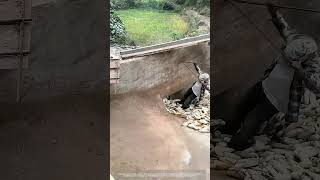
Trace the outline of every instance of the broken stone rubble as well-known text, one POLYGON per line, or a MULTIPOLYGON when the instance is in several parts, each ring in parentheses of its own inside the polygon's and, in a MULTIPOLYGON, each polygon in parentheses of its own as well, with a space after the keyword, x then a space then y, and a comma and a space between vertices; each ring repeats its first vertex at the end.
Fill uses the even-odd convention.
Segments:
POLYGON ((166 110, 170 113, 181 117, 187 120, 181 125, 193 129, 202 133, 209 133, 210 131, 210 93, 206 90, 205 93, 201 101, 197 103, 197 105, 192 104, 189 108, 184 110, 181 106, 183 105, 176 103, 180 100, 179 99, 171 100, 165 98, 163 101, 165 105, 166 110))
POLYGON ((228 175, 237 179, 243 179, 258 180, 262 179, 271 180, 302 180, 306 179, 313 180, 320 180, 320 100, 313 100, 314 101, 302 105, 299 117, 299 121, 290 125, 283 130, 283 136, 280 141, 273 140, 272 135, 276 134, 275 128, 284 124, 284 115, 280 113, 270 120, 255 138, 256 143, 251 147, 243 151, 235 151, 227 147, 226 143, 230 141, 230 135, 221 134, 217 129, 220 126, 226 123, 220 119, 219 120, 213 119, 211 123, 211 128, 213 131, 211 141, 211 147, 212 165, 218 169, 222 169, 228 172, 228 175))

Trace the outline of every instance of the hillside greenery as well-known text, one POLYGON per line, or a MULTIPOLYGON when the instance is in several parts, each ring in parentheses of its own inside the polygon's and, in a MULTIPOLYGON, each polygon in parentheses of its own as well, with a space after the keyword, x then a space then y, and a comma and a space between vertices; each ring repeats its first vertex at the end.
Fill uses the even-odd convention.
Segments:
POLYGON ((198 24, 192 20, 188 19, 183 15, 183 11, 188 8, 196 10, 203 15, 209 16, 210 12, 209 6, 210 4, 210 0, 111 0, 110 28, 111 36, 111 43, 122 44, 137 45, 142 46, 165 42, 180 39, 185 37, 192 32, 194 36, 196 26, 193 24, 198 24))

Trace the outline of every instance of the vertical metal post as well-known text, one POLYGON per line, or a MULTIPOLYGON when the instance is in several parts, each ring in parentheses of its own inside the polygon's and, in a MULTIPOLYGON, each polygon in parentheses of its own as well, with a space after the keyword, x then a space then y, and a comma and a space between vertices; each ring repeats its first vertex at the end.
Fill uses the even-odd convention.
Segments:
POLYGON ((22 88, 23 80, 23 62, 24 56, 23 52, 24 40, 24 27, 25 11, 25 7, 26 5, 25 0, 21 0, 23 1, 23 4, 21 12, 21 17, 22 21, 20 21, 19 26, 18 48, 19 56, 18 64, 17 79, 17 90, 16 101, 19 103, 21 103, 22 88))

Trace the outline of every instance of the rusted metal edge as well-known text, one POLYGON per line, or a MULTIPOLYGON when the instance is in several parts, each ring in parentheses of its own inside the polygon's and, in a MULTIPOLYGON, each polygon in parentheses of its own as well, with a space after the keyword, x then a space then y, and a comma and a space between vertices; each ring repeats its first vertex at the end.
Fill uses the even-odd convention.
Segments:
POLYGON ((6 25, 17 24, 23 22, 27 23, 28 22, 32 22, 32 19, 30 18, 25 19, 19 18, 21 19, 14 19, 4 20, 0 20, 0 25, 6 25))

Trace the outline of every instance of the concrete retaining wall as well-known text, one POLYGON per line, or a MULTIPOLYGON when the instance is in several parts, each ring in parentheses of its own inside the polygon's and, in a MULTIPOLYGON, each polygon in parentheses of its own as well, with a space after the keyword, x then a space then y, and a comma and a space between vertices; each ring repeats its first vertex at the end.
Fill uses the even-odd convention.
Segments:
POLYGON ((154 89, 158 89, 164 95, 170 94, 189 86, 194 80, 195 75, 197 74, 192 63, 187 62, 196 62, 204 71, 209 72, 210 64, 210 46, 206 43, 179 49, 173 49, 169 51, 137 58, 123 60, 120 65, 120 82, 117 84, 111 84, 111 94, 120 94, 139 91, 144 91, 154 89))

